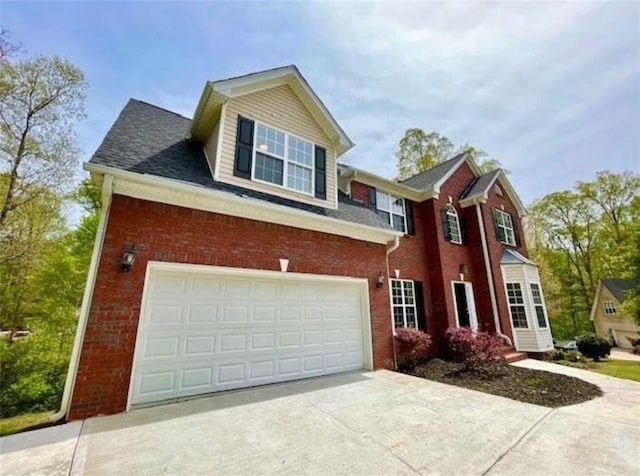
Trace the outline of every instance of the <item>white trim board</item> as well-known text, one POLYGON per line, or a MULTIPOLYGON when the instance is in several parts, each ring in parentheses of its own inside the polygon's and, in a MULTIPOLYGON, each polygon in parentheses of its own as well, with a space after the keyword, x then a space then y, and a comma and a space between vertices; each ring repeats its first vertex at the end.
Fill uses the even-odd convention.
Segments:
POLYGON ((343 236, 364 241, 387 245, 403 234, 397 231, 349 222, 297 209, 227 192, 202 187, 188 183, 156 176, 140 174, 119 169, 89 163, 84 163, 84 169, 94 173, 114 176, 114 193, 150 201, 174 205, 287 226, 343 236))

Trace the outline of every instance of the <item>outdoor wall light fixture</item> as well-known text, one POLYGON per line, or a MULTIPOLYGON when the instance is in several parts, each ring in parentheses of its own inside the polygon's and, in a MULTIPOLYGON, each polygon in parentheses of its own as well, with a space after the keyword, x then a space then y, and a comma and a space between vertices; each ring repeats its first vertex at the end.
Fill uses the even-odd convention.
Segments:
POLYGON ((384 276, 382 272, 383 271, 380 271, 376 279, 376 287, 380 288, 383 286, 384 282, 384 276))
POLYGON ((460 280, 463 281, 466 274, 468 274, 468 268, 466 264, 460 264, 459 268, 460 280))
POLYGON ((135 262, 136 256, 135 244, 130 244, 125 247, 122 257, 121 262, 121 271, 125 273, 129 271, 135 262))

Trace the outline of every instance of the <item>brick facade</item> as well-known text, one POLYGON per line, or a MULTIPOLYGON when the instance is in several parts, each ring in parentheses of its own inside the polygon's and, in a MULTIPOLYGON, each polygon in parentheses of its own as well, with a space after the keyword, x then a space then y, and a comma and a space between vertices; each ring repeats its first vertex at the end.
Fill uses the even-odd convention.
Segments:
POLYGON ((374 361, 374 368, 393 368, 393 350, 388 287, 377 288, 375 282, 378 271, 386 269, 386 247, 345 237, 162 204, 115 195, 112 202, 80 359, 69 415, 69 419, 80 419, 95 415, 122 412, 126 407, 147 261, 151 260, 271 270, 279 270, 279 258, 286 257, 290 260, 289 271, 294 272, 367 278, 370 284, 369 292, 374 361), (119 265, 124 246, 135 242, 137 254, 136 262, 129 273, 121 273, 119 265))

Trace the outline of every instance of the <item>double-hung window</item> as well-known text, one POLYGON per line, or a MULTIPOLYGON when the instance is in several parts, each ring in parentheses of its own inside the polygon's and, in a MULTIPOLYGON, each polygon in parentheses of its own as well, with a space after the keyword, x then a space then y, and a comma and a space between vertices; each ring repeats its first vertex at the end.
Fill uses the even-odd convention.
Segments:
POLYGON ((376 190, 376 207, 379 215, 385 219, 395 230, 402 232, 406 232, 406 225, 404 199, 378 190, 376 190))
POLYGON ((535 283, 530 283, 532 298, 536 314, 539 329, 540 328, 547 328, 547 321, 545 311, 544 303, 543 303, 541 290, 539 284, 535 283))
POLYGON ((446 228, 445 230, 446 238, 453 243, 462 244, 462 236, 459 217, 457 211, 453 205, 449 204, 445 208, 445 212, 446 228))
POLYGON ((257 122, 256 127, 254 179, 282 186, 294 190, 309 194, 313 194, 313 170, 314 162, 313 155, 314 151, 312 143, 263 124, 257 122))
POLYGON ((496 227, 496 231, 498 240, 509 245, 516 246, 515 234, 513 221, 511 215, 501 210, 495 209, 494 212, 494 218, 496 227))
POLYGON ((417 328, 417 314, 414 282, 410 280, 391 279, 392 304, 394 324, 394 328, 404 327, 417 328))
POLYGON ((610 315, 615 314, 617 313, 617 309, 615 303, 612 301, 604 301, 603 304, 603 309, 605 314, 610 315))
POLYGON ((509 306, 512 322, 514 328, 528 328, 526 313, 522 288, 520 283, 506 283, 509 306))

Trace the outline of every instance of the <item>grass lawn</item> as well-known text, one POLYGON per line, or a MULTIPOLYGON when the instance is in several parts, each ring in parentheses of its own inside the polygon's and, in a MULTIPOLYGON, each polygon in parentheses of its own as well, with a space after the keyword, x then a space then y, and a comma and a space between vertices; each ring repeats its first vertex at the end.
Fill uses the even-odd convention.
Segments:
POLYGON ((617 360, 608 360, 597 363, 595 362, 588 364, 588 369, 599 373, 615 377, 632 380, 640 382, 640 362, 617 360))
POLYGON ((47 412, 33 413, 29 413, 8 418, 0 419, 0 436, 3 436, 18 432, 26 428, 36 425, 47 423, 49 419, 54 413, 52 410, 47 412))

